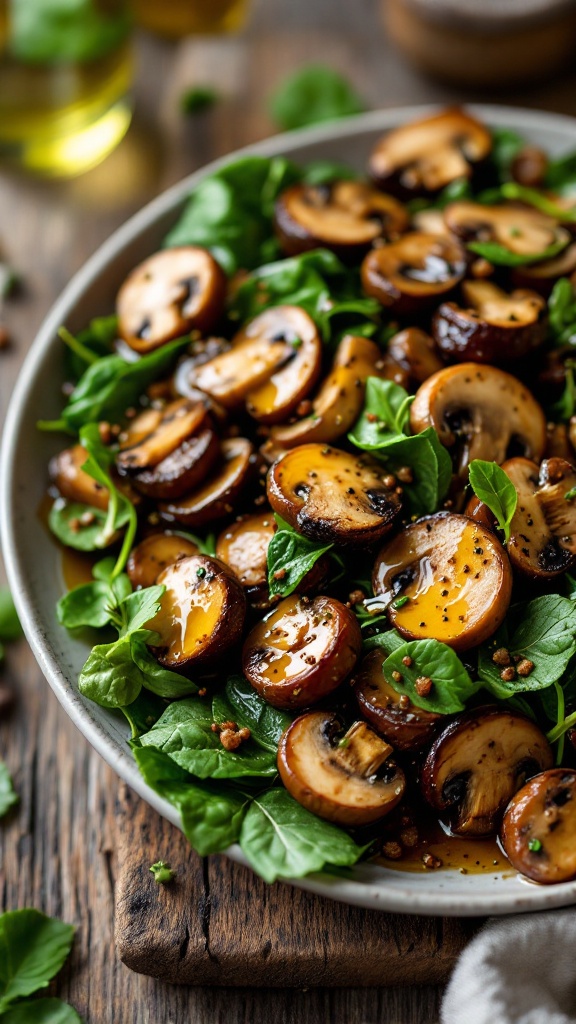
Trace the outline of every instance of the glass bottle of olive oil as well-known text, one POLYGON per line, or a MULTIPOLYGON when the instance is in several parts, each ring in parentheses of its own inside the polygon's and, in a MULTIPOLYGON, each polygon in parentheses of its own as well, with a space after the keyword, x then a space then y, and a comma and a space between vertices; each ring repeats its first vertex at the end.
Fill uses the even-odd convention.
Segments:
POLYGON ((31 171, 53 176, 73 176, 97 164, 113 149, 127 130, 131 116, 129 93, 132 70, 128 38, 129 21, 125 0, 0 0, 0 160, 22 166, 31 171))
POLYGON ((133 0, 137 22, 148 30, 170 38, 178 38, 190 34, 235 32, 242 28, 245 22, 248 6, 248 0, 133 0))

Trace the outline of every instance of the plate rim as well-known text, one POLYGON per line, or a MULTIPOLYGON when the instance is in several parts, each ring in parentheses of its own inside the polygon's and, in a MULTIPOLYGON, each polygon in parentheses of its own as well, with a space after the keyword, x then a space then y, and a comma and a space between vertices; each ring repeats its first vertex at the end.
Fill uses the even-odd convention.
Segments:
MULTIPOLYGON (((109 261, 159 219, 180 203, 200 180, 235 159, 249 155, 276 156, 308 144, 331 142, 342 137, 351 139, 368 131, 384 131, 406 120, 421 118, 443 107, 440 103, 392 107, 293 132, 278 134, 229 153, 201 167, 161 193, 119 226, 79 268, 47 313, 27 353, 18 374, 5 419, 0 456, 0 529, 6 573, 27 640, 44 676, 58 700, 81 733, 110 766, 141 798, 176 826, 182 828, 177 810, 147 785, 127 751, 122 751, 84 704, 49 649, 43 627, 35 609, 18 554, 14 478, 14 439, 25 418, 26 400, 46 351, 56 343, 56 332, 90 283, 104 271, 109 261)), ((419 891, 409 884, 413 874, 405 872, 406 886, 395 885, 389 889, 370 880, 370 865, 357 865, 354 873, 366 876, 364 881, 316 873, 303 879, 285 880, 287 884, 355 906, 393 912, 453 916, 499 915, 559 907, 576 903, 576 881, 545 887, 527 883, 519 887, 474 894, 443 892, 440 882, 433 892, 419 891)), ((573 137, 576 147, 576 118, 566 115, 512 106, 470 103, 464 106, 490 124, 537 131, 544 126, 573 137)), ((236 843, 223 852, 235 862, 251 866, 236 843)), ((440 879, 441 873, 429 877, 440 879)))

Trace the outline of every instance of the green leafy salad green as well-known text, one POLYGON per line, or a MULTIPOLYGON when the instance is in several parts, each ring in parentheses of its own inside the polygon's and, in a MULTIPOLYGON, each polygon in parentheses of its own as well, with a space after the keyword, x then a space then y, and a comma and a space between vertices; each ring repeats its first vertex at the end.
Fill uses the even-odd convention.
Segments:
MULTIPOLYGON (((79 693, 128 721, 132 753, 148 786, 178 809, 189 842, 202 856, 239 844, 248 862, 266 881, 346 869, 378 849, 399 800, 420 801, 417 764, 430 776, 440 740, 485 705, 541 731, 540 771, 576 763, 570 730, 576 729, 576 459, 571 443, 576 397, 571 354, 576 345, 576 257, 568 226, 574 219, 575 158, 543 159, 540 182, 523 180, 518 170, 526 143, 512 131, 493 132, 450 110, 445 123, 457 122, 457 174, 430 185, 420 133, 407 168, 391 135, 378 191, 354 169, 323 161, 302 168, 282 157, 244 156, 200 181, 156 254, 122 285, 115 315, 109 310, 77 334, 61 329, 68 395, 59 419, 39 422, 40 429, 66 435, 67 448, 51 464, 50 530, 60 545, 90 560, 85 580, 62 596, 56 610, 59 623, 87 646, 79 693), (211 300, 205 276, 226 274, 226 299, 211 300), (460 143, 468 131, 484 154, 476 166, 460 143), (461 254, 457 262, 443 255, 447 237, 461 254), (377 674, 366 682, 366 655, 377 674), (407 724, 422 726, 417 745, 407 724), (187 258, 192 270, 171 269, 187 258)), ((362 102, 324 68, 307 69, 272 99, 275 118, 287 129, 315 120, 357 112, 362 102)), ((444 813, 461 799, 462 779, 433 808, 444 813)), ((0 774, 0 811, 13 800, 9 781, 0 774)), ((150 869, 159 883, 171 881, 170 866, 159 862, 150 869)))

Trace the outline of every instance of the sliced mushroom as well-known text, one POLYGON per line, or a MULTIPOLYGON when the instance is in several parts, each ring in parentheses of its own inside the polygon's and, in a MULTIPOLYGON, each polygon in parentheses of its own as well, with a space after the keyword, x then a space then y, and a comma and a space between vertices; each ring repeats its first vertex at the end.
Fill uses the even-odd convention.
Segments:
POLYGON ((387 354, 407 375, 409 387, 422 383, 445 366, 439 354, 434 341, 432 337, 424 331, 415 327, 411 327, 394 334, 388 344, 387 354))
POLYGON ((308 444, 294 448, 281 457, 270 469, 267 481, 268 499, 273 509, 286 521, 306 537, 347 545, 368 545, 378 542, 392 527, 401 512, 401 502, 396 490, 385 483, 387 473, 382 464, 372 459, 318 444, 308 444))
POLYGON ((354 679, 354 691, 361 713, 376 730, 398 751, 411 751, 419 749, 431 741, 445 716, 427 711, 413 704, 407 696, 399 694, 385 678, 382 671, 383 655, 382 650, 372 650, 364 659, 354 679))
POLYGON ((220 443, 209 421, 206 421, 204 426, 191 437, 184 441, 175 450, 152 469, 142 471, 133 477, 134 486, 143 494, 152 498, 166 500, 174 500, 188 493, 204 480, 220 458, 220 443))
POLYGON ((127 564, 126 570, 134 589, 142 589, 154 585, 159 574, 169 566, 185 558, 199 553, 198 545, 176 533, 165 532, 152 534, 139 543, 131 552, 127 564))
POLYGON ((451 237, 450 233, 445 222, 442 210, 437 208, 427 208, 414 213, 411 220, 412 226, 416 231, 427 233, 451 237))
POLYGON ((220 561, 205 555, 195 554, 168 566, 157 578, 156 583, 166 587, 158 614, 146 624, 147 628, 159 634, 160 641, 154 650, 159 662, 166 667, 185 674, 218 659, 240 639, 245 618, 246 602, 243 589, 236 575, 220 561))
POLYGON ((567 882, 576 879, 576 771, 564 768, 555 768, 535 776, 513 797, 506 810, 501 829, 501 842, 507 856, 515 869, 534 881, 545 884, 567 882))
POLYGON ((451 453, 456 474, 462 480, 467 480, 469 463, 476 458, 500 463, 517 454, 539 461, 546 445, 546 421, 543 410, 522 382, 501 369, 472 363, 462 363, 442 370, 430 377, 418 390, 411 408, 410 419, 413 432, 418 433, 431 426, 435 428, 441 442, 451 453))
POLYGON ((298 310, 298 316, 291 316, 294 329, 299 331, 298 336, 291 341, 292 353, 290 359, 264 382, 247 395, 246 406, 247 411, 253 418, 262 423, 273 424, 283 421, 295 411, 302 401, 306 399, 316 384, 321 371, 322 343, 311 318, 302 310, 298 310))
POLYGON ((269 511, 241 516, 218 536, 216 547, 216 555, 234 571, 245 589, 248 600, 253 604, 266 604, 268 599, 267 557, 268 547, 276 529, 273 513, 269 511))
POLYGON ((275 228, 284 252, 291 257, 318 247, 329 248, 346 261, 359 261, 375 239, 395 237, 408 227, 408 214, 403 205, 396 199, 363 182, 345 180, 319 185, 297 184, 283 191, 276 202, 275 213, 275 228))
POLYGON ((492 138, 487 128, 460 108, 447 108, 434 116, 404 125, 391 131, 380 140, 371 154, 369 165, 370 174, 379 186, 401 196, 409 197, 437 192, 456 179, 470 178, 476 165, 487 159, 492 149, 492 138))
POLYGON ((545 296, 549 295, 556 281, 562 277, 570 277, 576 270, 576 242, 572 242, 561 254, 541 262, 518 267, 512 269, 512 281, 516 287, 532 289, 545 296))
POLYGON ((508 294, 492 282, 484 280, 464 281, 462 288, 465 307, 453 302, 442 303, 434 314, 432 322, 432 333, 439 348, 445 356, 460 361, 503 363, 514 361, 527 355, 543 343, 546 337, 548 322, 546 301, 539 295, 531 290, 520 289, 508 294))
POLYGON ((243 672, 254 688, 273 706, 286 709, 308 707, 336 689, 351 672, 360 654, 362 643, 360 628, 354 614, 336 599, 320 596, 312 600, 291 594, 251 630, 245 642, 243 652, 243 672))
POLYGON ((383 604, 389 604, 388 613, 391 624, 408 640, 432 638, 445 643, 459 651, 478 645, 492 635, 504 619, 511 598, 512 576, 509 561, 501 544, 491 531, 464 516, 443 512, 424 518, 406 527, 379 552, 373 571, 373 593, 382 597, 383 604))
POLYGON ((82 468, 88 458, 86 450, 78 443, 69 448, 64 450, 50 460, 49 469, 50 478, 57 488, 61 496, 72 502, 78 502, 104 511, 108 508, 109 496, 109 490, 88 475, 82 468))
POLYGON ((552 766, 553 756, 549 743, 536 724, 519 714, 496 707, 481 707, 455 717, 436 739, 424 763, 422 774, 422 785, 425 799, 446 818, 453 833, 469 837, 490 835, 497 832, 506 806, 528 778, 552 766))
POLYGON ((511 202, 490 206, 466 200, 450 203, 444 210, 444 218, 450 231, 465 242, 480 241, 494 241, 517 256, 536 258, 553 245, 568 245, 570 238, 569 232, 558 224, 553 218, 532 207, 525 206, 511 202))
POLYGON ((298 802, 318 816, 344 826, 361 826, 377 821, 391 811, 401 799, 405 789, 405 778, 403 772, 390 758, 392 747, 384 741, 365 722, 355 722, 345 733, 341 722, 335 715, 328 712, 313 712, 299 717, 290 725, 281 738, 278 754, 278 768, 285 787, 298 802))
POLYGON ((206 331, 212 328, 223 311, 226 289, 226 278, 221 268, 207 250, 192 246, 161 250, 133 269, 118 293, 116 307, 119 320, 119 333, 131 348, 143 354, 195 329, 206 331))
POLYGON ((505 462, 502 467, 509 477, 517 490, 518 500, 516 510, 511 522, 511 534, 507 547, 512 566, 531 579, 544 579, 557 576, 573 567, 576 562, 576 500, 565 498, 576 486, 576 470, 567 462, 558 458, 546 459, 540 466, 528 460, 517 458, 505 462))
POLYGON ((184 398, 179 398, 161 409, 149 408, 134 419, 120 437, 120 449, 117 459, 118 472, 125 474, 133 474, 156 466, 177 449, 180 444, 196 432, 203 424, 207 415, 207 407, 203 400, 192 402, 184 398))
POLYGON ((198 527, 232 513, 235 500, 251 477, 256 461, 256 456, 251 442, 244 438, 236 437, 222 441, 220 448, 221 467, 201 486, 173 501, 161 503, 158 508, 161 518, 166 522, 180 522, 190 526, 198 527))
POLYGON ((414 313, 433 304, 451 292, 463 278, 467 267, 465 255, 461 245, 453 239, 422 232, 410 232, 396 241, 371 250, 364 259, 361 269, 362 286, 365 293, 375 298, 394 314, 414 313))
POLYGON ((364 400, 365 384, 368 377, 381 375, 382 365, 382 352, 374 342, 361 336, 346 335, 340 343, 336 351, 331 371, 324 380, 308 414, 293 424, 272 428, 271 435, 272 442, 284 448, 306 443, 334 441, 351 429, 361 413, 364 400))

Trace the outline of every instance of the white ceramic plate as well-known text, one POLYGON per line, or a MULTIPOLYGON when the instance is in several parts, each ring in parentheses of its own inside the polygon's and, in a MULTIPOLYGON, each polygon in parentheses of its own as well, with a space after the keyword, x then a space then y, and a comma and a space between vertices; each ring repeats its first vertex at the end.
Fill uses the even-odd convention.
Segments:
MULTIPOLYGON (((239 154, 234 154, 197 172, 157 198, 112 235, 75 276, 52 309, 33 344, 17 382, 7 417, 0 463, 1 529, 8 577, 28 641, 46 677, 64 708, 90 743, 118 773, 145 801, 178 826, 177 811, 149 788, 139 774, 126 742, 129 733, 122 717, 85 700, 77 692, 76 681, 87 654, 86 646, 70 637, 56 622, 55 605, 63 590, 58 555, 45 531, 38 527, 37 510, 45 489, 47 461, 62 445, 62 438, 40 433, 34 428, 37 418, 58 418, 61 406, 61 345, 56 332, 63 322, 73 331, 82 328, 91 317, 111 311, 117 289, 131 267, 158 248, 164 235, 177 218, 192 187, 207 174, 239 154)), ((576 902, 576 881, 548 887, 538 886, 510 874, 461 875, 457 870, 442 870, 429 874, 405 873, 364 863, 353 870, 350 880, 318 875, 293 883, 322 895, 366 907, 401 912, 463 916, 509 913, 562 906, 576 902)), ((332 158, 363 169, 373 144, 384 130, 430 112, 428 106, 375 112, 332 125, 272 138, 241 151, 268 156, 282 154, 299 162, 332 158)), ((557 155, 576 149, 576 120, 563 116, 495 106, 471 107, 488 124, 516 129, 530 141, 557 155)), ((227 852, 234 860, 245 863, 241 850, 236 845, 227 852)))

